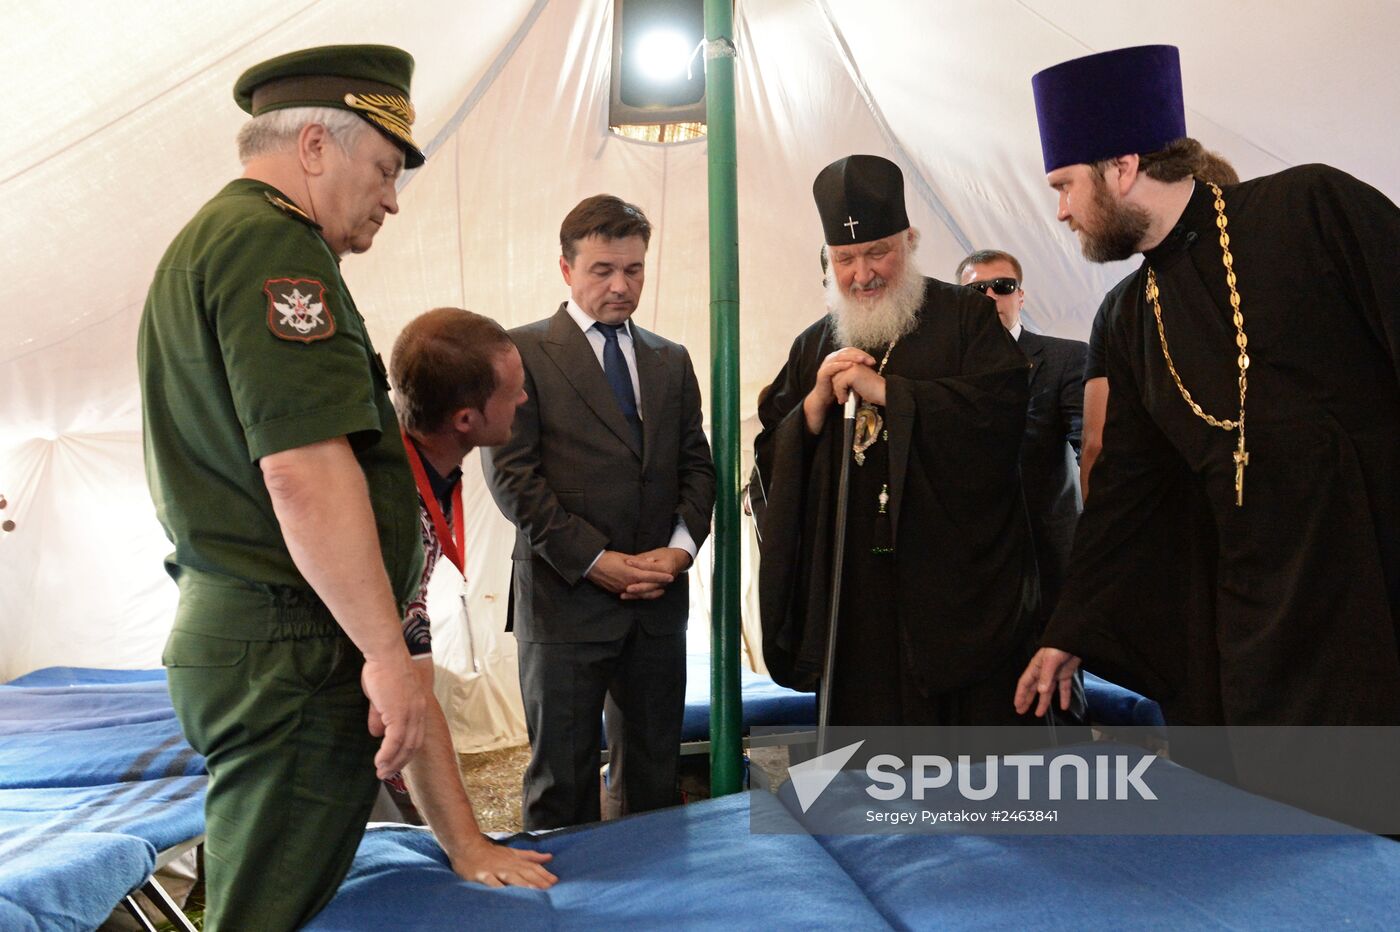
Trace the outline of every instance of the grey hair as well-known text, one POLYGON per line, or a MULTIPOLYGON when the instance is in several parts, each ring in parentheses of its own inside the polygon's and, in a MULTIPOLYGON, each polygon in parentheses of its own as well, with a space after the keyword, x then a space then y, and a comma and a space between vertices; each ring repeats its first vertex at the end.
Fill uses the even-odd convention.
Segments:
POLYGON ((281 151, 293 145, 302 128, 312 123, 324 126, 341 150, 348 153, 354 149, 362 133, 371 128, 362 118, 347 110, 329 107, 290 107, 267 112, 252 118, 244 124, 237 136, 238 154, 241 163, 246 165, 252 158, 281 151))

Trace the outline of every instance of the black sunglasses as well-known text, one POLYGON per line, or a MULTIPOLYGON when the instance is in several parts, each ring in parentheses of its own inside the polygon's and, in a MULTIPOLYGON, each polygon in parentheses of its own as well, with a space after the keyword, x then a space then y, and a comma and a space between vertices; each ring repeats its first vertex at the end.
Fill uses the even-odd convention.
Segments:
POLYGON ((1016 278, 1002 277, 993 279, 974 281, 967 284, 967 286, 985 295, 989 289, 998 295, 1009 295, 1015 293, 1020 286, 1016 278))

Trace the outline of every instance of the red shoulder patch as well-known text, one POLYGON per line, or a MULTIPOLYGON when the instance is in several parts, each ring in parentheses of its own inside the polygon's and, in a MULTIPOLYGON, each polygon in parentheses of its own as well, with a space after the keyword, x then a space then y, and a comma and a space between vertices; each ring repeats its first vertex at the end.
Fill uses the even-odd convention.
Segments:
POLYGON ((268 326, 272 333, 280 339, 308 343, 329 338, 336 333, 335 321, 325 298, 325 286, 317 280, 280 278, 266 280, 263 289, 268 298, 268 326))

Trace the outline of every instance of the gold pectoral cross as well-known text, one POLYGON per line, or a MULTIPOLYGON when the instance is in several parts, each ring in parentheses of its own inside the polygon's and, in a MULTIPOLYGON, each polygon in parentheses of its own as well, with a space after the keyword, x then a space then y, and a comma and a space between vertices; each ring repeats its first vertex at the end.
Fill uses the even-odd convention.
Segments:
POLYGON ((1243 501, 1244 473, 1245 468, 1249 463, 1249 454, 1245 447, 1245 439, 1241 430, 1238 449, 1232 454, 1236 466, 1235 475, 1235 487, 1237 498, 1237 507, 1242 507, 1243 501))

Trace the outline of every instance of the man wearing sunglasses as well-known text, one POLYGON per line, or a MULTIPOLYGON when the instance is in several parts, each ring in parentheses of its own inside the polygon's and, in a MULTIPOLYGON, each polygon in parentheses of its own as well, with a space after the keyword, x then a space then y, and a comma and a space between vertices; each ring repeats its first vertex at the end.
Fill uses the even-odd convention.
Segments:
POLYGON ((1041 335, 1024 328, 1020 317, 1025 298, 1021 265, 1015 257, 1003 251, 985 250, 972 253, 960 262, 955 274, 958 282, 993 299, 999 319, 1031 362, 1030 397, 1020 455, 1021 474, 1041 583, 1041 622, 1054 609, 1064 578, 1080 506, 1075 466, 1080 451, 1083 414, 1083 377, 1087 348, 1083 342, 1041 335))

